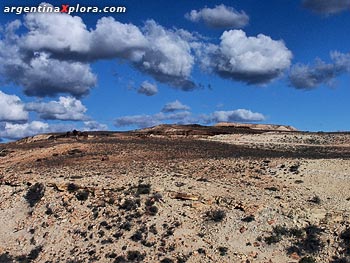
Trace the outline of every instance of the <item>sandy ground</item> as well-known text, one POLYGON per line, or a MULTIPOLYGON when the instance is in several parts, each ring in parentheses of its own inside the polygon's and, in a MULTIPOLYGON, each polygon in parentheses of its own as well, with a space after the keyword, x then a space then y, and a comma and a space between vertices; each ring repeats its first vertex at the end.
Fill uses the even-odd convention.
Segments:
POLYGON ((29 139, 20 142, 1 145, 0 174, 0 262, 334 262, 350 262, 349 190, 350 174, 349 148, 350 134, 270 132, 255 134, 243 133, 207 135, 187 135, 183 136, 159 134, 97 134, 84 138, 63 138, 49 139, 43 135, 39 140, 29 139))

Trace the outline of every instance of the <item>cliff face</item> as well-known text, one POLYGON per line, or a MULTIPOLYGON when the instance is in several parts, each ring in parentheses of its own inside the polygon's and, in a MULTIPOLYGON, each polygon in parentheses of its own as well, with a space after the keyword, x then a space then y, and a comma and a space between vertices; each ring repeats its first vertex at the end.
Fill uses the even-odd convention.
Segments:
POLYGON ((297 262, 303 258, 323 262, 346 259, 349 229, 347 224, 349 216, 348 199, 350 160, 350 134, 327 134, 257 130, 245 127, 206 127, 195 125, 175 126, 171 124, 127 133, 99 132, 73 136, 65 134, 40 135, 0 146, 0 262, 248 262, 297 262))

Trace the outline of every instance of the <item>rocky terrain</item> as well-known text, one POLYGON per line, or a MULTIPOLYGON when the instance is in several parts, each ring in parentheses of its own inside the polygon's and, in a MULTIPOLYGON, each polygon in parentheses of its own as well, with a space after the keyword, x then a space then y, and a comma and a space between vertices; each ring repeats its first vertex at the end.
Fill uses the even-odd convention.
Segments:
POLYGON ((291 127, 283 126, 255 127, 221 124, 214 127, 166 125, 130 132, 101 132, 40 135, 5 144, 0 144, 0 262, 163 262, 277 262, 328 262, 337 263, 350 262, 350 160, 350 133, 316 133, 300 132, 291 127))

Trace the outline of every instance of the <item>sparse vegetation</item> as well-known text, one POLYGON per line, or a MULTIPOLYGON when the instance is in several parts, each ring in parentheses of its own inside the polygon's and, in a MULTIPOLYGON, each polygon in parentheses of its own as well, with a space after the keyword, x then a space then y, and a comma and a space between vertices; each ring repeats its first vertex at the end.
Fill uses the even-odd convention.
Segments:
POLYGON ((207 211, 206 214, 207 219, 210 221, 219 222, 223 221, 223 220, 226 216, 226 212, 222 210, 217 209, 215 210, 207 211))
POLYGON ((118 258, 117 256, 113 262, 114 263, 126 263, 127 261, 124 256, 118 256, 118 258))
POLYGON ((141 241, 143 237, 141 232, 140 231, 136 231, 131 237, 130 239, 134 241, 135 242, 141 241))
POLYGON ((19 262, 27 263, 28 262, 32 262, 38 257, 42 250, 42 246, 38 246, 31 250, 31 251, 28 255, 24 255, 16 257, 16 260, 19 262))
POLYGON ((0 262, 3 263, 10 263, 14 262, 14 258, 7 252, 0 255, 0 262))
POLYGON ((45 186, 41 183, 35 183, 34 185, 30 186, 25 197, 30 206, 30 207, 34 207, 37 202, 39 202, 44 195, 45 191, 45 186))
POLYGON ((291 173, 295 173, 295 174, 299 173, 299 169, 300 165, 298 164, 290 166, 289 170, 291 173))
POLYGON ((287 228, 283 226, 276 226, 274 227, 273 228, 272 235, 267 237, 265 237, 265 242, 270 245, 276 243, 280 242, 283 238, 284 237, 292 237, 301 238, 303 235, 304 231, 300 229, 296 228, 287 228))
POLYGON ((145 257, 145 255, 140 253, 139 251, 134 250, 132 251, 128 251, 127 254, 127 260, 131 261, 132 262, 139 262, 143 261, 143 260, 145 257))
POLYGON ((147 208, 148 213, 153 216, 155 216, 158 212, 158 208, 155 206, 151 206, 147 208))
POLYGON ((299 263, 317 263, 316 259, 310 256, 308 256, 301 258, 299 261, 299 263))
POLYGON ((220 254, 220 256, 225 256, 227 254, 228 248, 226 247, 218 247, 218 250, 220 254))
POLYGON ((249 216, 248 216, 244 218, 241 219, 241 221, 245 222, 249 222, 247 223, 255 221, 255 217, 251 215, 249 216))
POLYGON ((165 258, 161 260, 160 263, 173 263, 174 261, 172 259, 168 258, 165 258))
POLYGON ((120 208, 125 210, 128 211, 135 210, 138 206, 137 202, 135 200, 131 199, 126 199, 120 206, 120 208))
POLYGON ((137 186, 136 195, 139 195, 150 194, 151 189, 151 185, 149 184, 140 184, 137 186))
POLYGON ((73 183, 69 183, 67 186, 68 193, 69 192, 74 192, 78 190, 79 188, 79 186, 73 183))
MULTIPOLYGON (((277 226, 273 228, 272 235, 265 237, 265 242, 270 245, 277 243, 283 240, 283 238, 290 238, 292 245, 286 249, 288 254, 291 254, 295 252, 299 254, 312 254, 316 253, 321 250, 324 246, 320 238, 320 233, 321 235, 322 230, 316 226, 311 225, 302 229, 294 228, 288 228, 281 226, 277 226)), ((307 256, 305 260, 307 260, 307 256)))
POLYGON ((9 151, 6 149, 0 149, 0 157, 4 157, 8 155, 9 151))
POLYGON ((75 195, 78 200, 81 201, 85 201, 87 200, 89 195, 89 191, 85 189, 81 189, 83 190, 79 190, 76 194, 77 195, 75 195))
MULTIPOLYGON (((272 253, 279 253, 282 262, 313 262, 350 263, 350 228, 348 224, 348 213, 343 209, 350 203, 339 195, 345 192, 346 180, 333 180, 334 185, 326 185, 333 179, 320 172, 319 177, 308 175, 309 169, 329 169, 331 176, 344 175, 343 171, 339 172, 343 162, 348 166, 348 153, 345 147, 334 150, 332 145, 324 148, 292 145, 285 149, 268 141, 262 145, 259 135, 242 135, 248 140, 259 140, 257 144, 234 144, 210 141, 226 139, 230 136, 201 136, 193 140, 189 134, 186 138, 154 136, 138 137, 133 134, 111 134, 102 138, 92 134, 87 141, 65 138, 62 142, 58 139, 49 143, 35 142, 34 147, 19 143, 9 144, 10 156, 2 158, 1 191, 1 222, 5 222, 3 229, 5 233, 1 240, 5 247, 0 254, 0 262, 29 262, 49 260, 46 263, 63 262, 171 262, 182 263, 187 261, 210 260, 218 262, 241 262, 240 253, 245 253, 250 260, 275 260, 272 253), (27 149, 31 150, 31 162, 16 163, 27 149), (69 149, 81 148, 85 153, 67 154, 69 149), (319 197, 315 195, 323 184, 333 189, 324 188, 324 193, 319 197), (15 245, 24 250, 22 257, 15 249, 15 245), (305 226, 310 222, 319 222, 320 225, 305 226), (293 168, 299 161, 303 163, 303 167, 293 168), (102 162, 101 155, 110 157, 102 162), (39 247, 31 251, 35 247, 43 244, 42 253, 39 247), (302 171, 300 175, 290 174, 296 171, 302 171), (321 183, 315 189, 313 182, 321 183), (20 213, 15 210, 17 203, 20 213), (316 156, 322 160, 312 160, 316 156), (61 240, 69 241, 55 244, 61 240), (30 216, 23 212, 30 211, 30 216), (339 193, 333 190, 339 188, 339 193), (38 157, 41 161, 35 162, 38 157)), ((287 143, 291 135, 283 133, 272 133, 273 138, 287 135, 287 143)), ((306 141, 301 133, 291 144, 297 140, 306 141)), ((264 141, 270 134, 263 134, 264 141)))
POLYGON ((266 187, 265 189, 269 191, 275 192, 280 190, 276 187, 266 187))
POLYGON ((350 228, 346 228, 345 230, 341 232, 340 237, 346 244, 350 244, 350 228))
POLYGON ((315 204, 319 204, 317 205, 321 204, 321 198, 320 197, 316 195, 316 196, 313 197, 308 201, 313 203, 315 204))

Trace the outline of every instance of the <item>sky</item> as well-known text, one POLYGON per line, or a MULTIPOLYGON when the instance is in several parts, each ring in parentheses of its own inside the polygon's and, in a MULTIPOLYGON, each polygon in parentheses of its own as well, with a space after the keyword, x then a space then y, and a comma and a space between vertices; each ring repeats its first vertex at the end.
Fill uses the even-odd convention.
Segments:
POLYGON ((349 101, 350 43, 350 0, 267 0, 217 1, 111 0, 75 0, 64 2, 70 6, 95 6, 101 9, 111 6, 124 6, 127 12, 121 13, 24 13, 20 14, 5 12, 7 7, 18 6, 45 6, 62 7, 62 1, 6 0, 0 2, 1 13, 0 18, 0 141, 6 141, 48 132, 62 132, 74 129, 83 130, 131 130, 167 123, 212 125, 219 122, 267 123, 289 125, 305 131, 350 131, 349 101))

